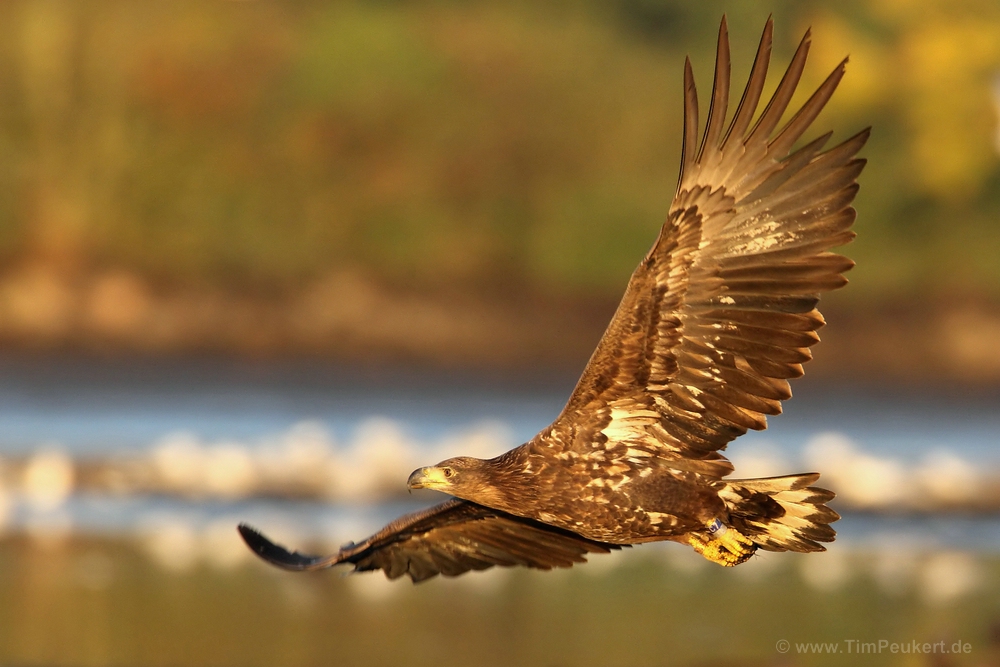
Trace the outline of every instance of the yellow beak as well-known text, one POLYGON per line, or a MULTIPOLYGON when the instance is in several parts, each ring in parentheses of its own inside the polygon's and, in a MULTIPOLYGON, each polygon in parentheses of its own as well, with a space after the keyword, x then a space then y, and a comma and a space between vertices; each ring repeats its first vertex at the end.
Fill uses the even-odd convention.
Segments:
POLYGON ((442 471, 438 468, 432 466, 417 469, 408 478, 407 485, 409 489, 440 489, 448 487, 448 483, 442 471))

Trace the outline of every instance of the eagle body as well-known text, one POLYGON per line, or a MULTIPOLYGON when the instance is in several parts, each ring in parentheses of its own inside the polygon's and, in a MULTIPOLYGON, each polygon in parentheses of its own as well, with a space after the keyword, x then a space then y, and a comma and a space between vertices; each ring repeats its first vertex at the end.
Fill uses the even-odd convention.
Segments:
POLYGON ((595 442, 583 451, 568 450, 553 459, 535 440, 481 464, 485 484, 478 484, 468 490, 453 490, 457 497, 574 532, 592 540, 620 545, 667 539, 685 535, 721 513, 724 503, 718 496, 718 481, 699 478, 696 473, 669 468, 662 462, 615 444, 595 442))
POLYGON ((265 560, 287 569, 310 570, 348 562, 360 571, 382 569, 390 579, 406 575, 414 581, 500 566, 564 567, 630 544, 668 540, 686 543, 711 561, 730 567, 748 560, 756 550, 816 552, 836 536, 831 524, 840 517, 826 504, 835 494, 814 485, 818 472, 763 479, 730 479, 733 467, 721 452, 748 429, 766 429, 766 417, 781 413, 781 402, 791 396, 789 380, 801 376, 824 321, 816 307, 821 293, 842 287, 852 261, 829 250, 852 240, 855 211, 851 206, 865 161, 855 157, 868 138, 867 129, 826 150, 831 132, 800 145, 799 141, 833 94, 844 73, 846 58, 795 113, 781 124, 805 66, 811 38, 807 32, 768 103, 758 112, 770 58, 773 25, 767 21, 744 93, 728 121, 730 62, 727 24, 722 19, 714 81, 705 125, 699 127, 698 100, 689 60, 684 69, 684 136, 678 188, 658 237, 632 275, 619 306, 559 417, 528 442, 488 461, 462 456, 414 471, 407 482, 410 489, 433 488, 453 496, 442 504, 399 518, 362 542, 348 544, 330 556, 309 556, 285 550, 245 524, 238 528, 249 546, 265 560))

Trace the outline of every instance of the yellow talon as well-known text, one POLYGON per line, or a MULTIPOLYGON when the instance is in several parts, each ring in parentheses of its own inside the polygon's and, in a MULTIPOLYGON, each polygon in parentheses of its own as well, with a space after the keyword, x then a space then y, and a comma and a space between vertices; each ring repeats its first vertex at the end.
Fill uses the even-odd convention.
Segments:
POLYGON ((717 520, 709 524, 706 531, 690 534, 687 541, 696 551, 707 559, 724 566, 731 567, 744 562, 750 558, 756 550, 756 546, 751 540, 734 529, 725 527, 717 520))

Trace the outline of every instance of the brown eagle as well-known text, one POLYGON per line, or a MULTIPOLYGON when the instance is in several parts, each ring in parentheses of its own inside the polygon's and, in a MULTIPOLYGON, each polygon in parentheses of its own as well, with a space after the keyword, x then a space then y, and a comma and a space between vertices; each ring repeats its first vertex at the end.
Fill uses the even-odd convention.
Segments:
POLYGON ((866 161, 854 157, 868 139, 868 129, 825 151, 831 132, 791 150, 828 101, 845 72, 845 58, 787 123, 777 130, 802 74, 811 39, 807 32, 768 104, 752 124, 764 88, 772 42, 772 21, 767 21, 743 97, 727 127, 731 59, 725 18, 720 28, 713 90, 703 135, 698 141, 698 101, 689 59, 685 61, 683 151, 678 189, 658 239, 633 274, 615 314, 560 416, 530 441, 488 461, 461 456, 415 471, 408 479, 409 489, 435 488, 454 497, 436 506, 399 518, 369 538, 321 558, 290 552, 243 524, 238 529, 252 550, 270 563, 293 570, 311 570, 349 562, 358 571, 382 569, 390 580, 407 574, 415 583, 440 574, 452 576, 497 565, 548 569, 585 561, 585 554, 605 552, 638 543, 668 540, 686 543, 713 562, 730 567, 746 561, 756 550, 813 552, 834 539, 837 513, 825 505, 835 494, 813 486, 817 472, 765 479, 725 479, 734 466, 719 452, 748 429, 761 430, 791 394, 788 379, 800 376, 824 320, 816 307, 820 293, 842 287, 853 261, 828 251, 851 240, 857 179, 866 161))

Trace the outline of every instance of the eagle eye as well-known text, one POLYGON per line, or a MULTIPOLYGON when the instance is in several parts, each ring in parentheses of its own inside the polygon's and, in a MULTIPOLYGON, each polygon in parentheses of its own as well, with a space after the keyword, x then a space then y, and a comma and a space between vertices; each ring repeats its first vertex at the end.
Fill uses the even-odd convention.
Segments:
POLYGON ((446 467, 442 469, 443 474, 445 478, 449 478, 453 477, 455 473, 453 469, 449 467, 446 467))

